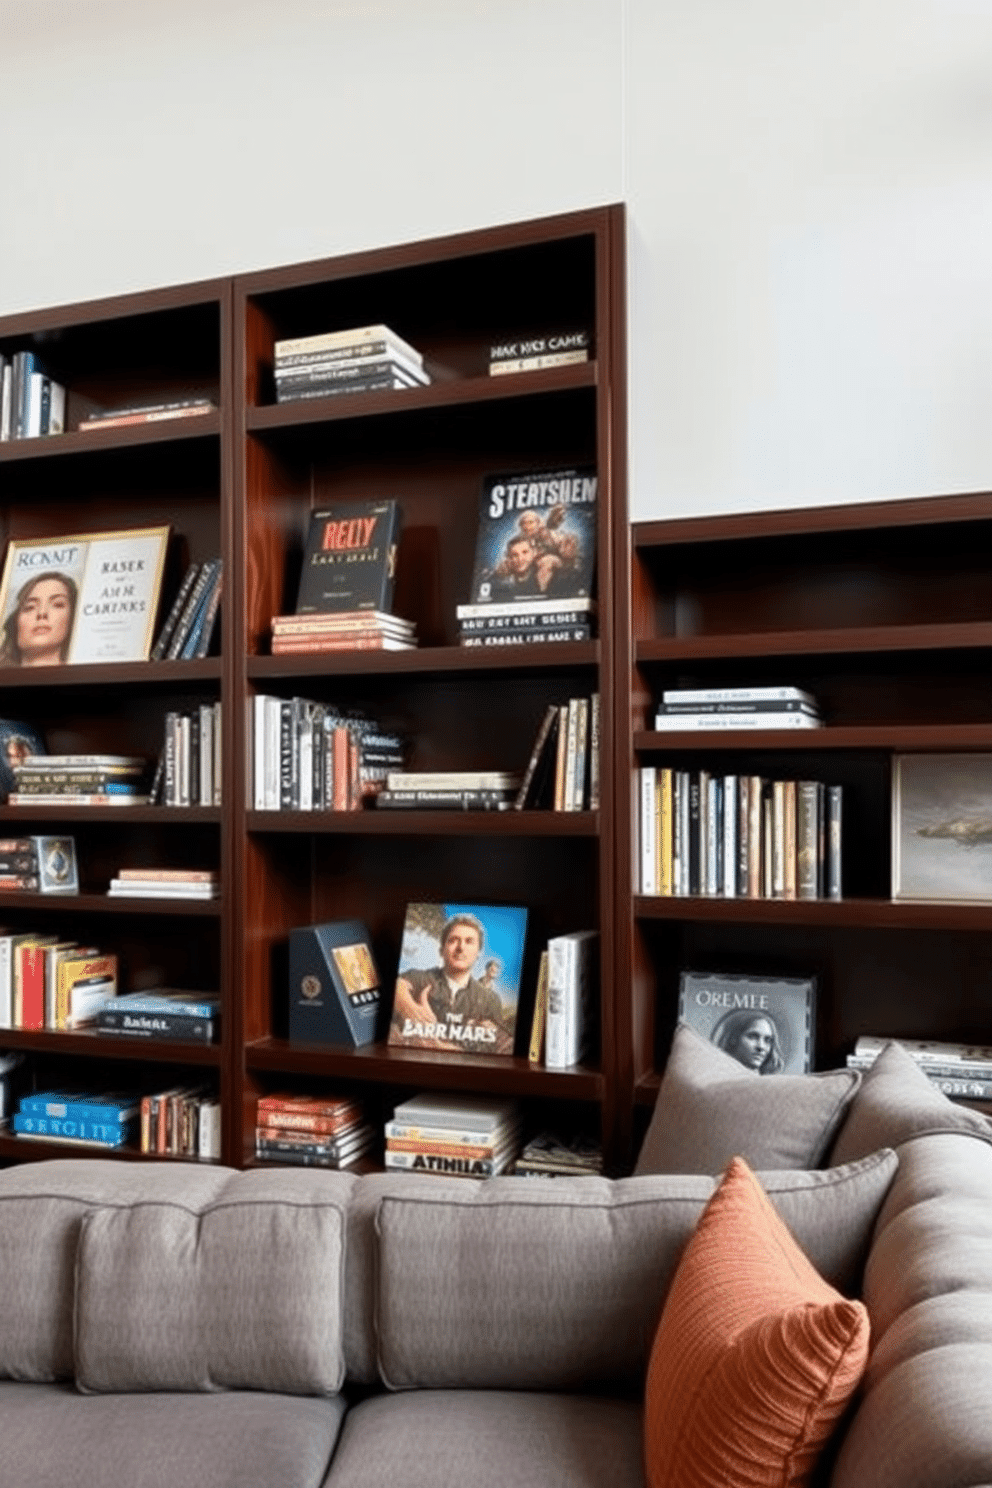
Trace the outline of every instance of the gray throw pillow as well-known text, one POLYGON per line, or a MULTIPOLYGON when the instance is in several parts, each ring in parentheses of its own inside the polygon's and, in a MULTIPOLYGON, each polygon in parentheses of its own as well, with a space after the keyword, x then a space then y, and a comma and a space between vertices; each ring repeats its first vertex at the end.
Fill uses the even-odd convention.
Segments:
POLYGON ((685 1025, 677 1026, 654 1112, 634 1170, 636 1175, 655 1173, 721 1173, 733 1157, 741 1155, 753 1170, 814 1169, 821 1164, 861 1077, 854 1071, 840 1070, 808 1075, 757 1075, 685 1025))
POLYGON ((831 1161, 838 1164, 857 1159, 883 1145, 895 1148, 915 1136, 954 1133, 971 1135, 992 1143, 992 1128, 981 1114, 954 1103, 932 1083, 908 1053, 894 1041, 881 1050, 872 1067, 865 1075, 832 1149, 831 1161))

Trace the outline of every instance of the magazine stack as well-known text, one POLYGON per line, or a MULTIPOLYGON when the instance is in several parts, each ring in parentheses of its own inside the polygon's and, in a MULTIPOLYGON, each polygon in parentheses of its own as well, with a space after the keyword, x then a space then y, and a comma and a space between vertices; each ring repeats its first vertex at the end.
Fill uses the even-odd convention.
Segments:
POLYGON ((256 1122, 256 1158, 259 1162, 337 1168, 350 1167, 366 1154, 374 1141, 374 1130, 364 1119, 362 1110, 353 1100, 343 1097, 324 1097, 279 1093, 261 1097, 258 1102, 256 1122))
POLYGON ((274 348, 274 374, 277 403, 342 394, 415 387, 429 384, 431 379, 423 364, 423 355, 384 323, 278 341, 274 348))
POLYGON ((597 477, 593 469, 568 468, 542 472, 492 475, 483 482, 470 601, 456 606, 460 645, 478 647, 588 640, 597 606, 592 594, 596 553, 597 477))
POLYGON ((385 1168, 477 1178, 493 1177, 511 1169, 519 1150, 521 1119, 516 1103, 507 1099, 483 1099, 432 1092, 420 1095, 398 1105, 386 1127, 385 1168))
POLYGON ((854 1053, 847 1055, 847 1067, 864 1072, 869 1070, 887 1043, 896 1042, 909 1055, 935 1086, 951 1099, 967 1103, 992 1112, 992 1047, 926 1040, 888 1039, 878 1036, 863 1035, 856 1040, 854 1053))
POLYGON ((551 1132, 544 1132, 527 1142, 516 1162, 513 1171, 516 1176, 531 1177, 576 1177, 601 1175, 603 1168, 602 1149, 595 1142, 583 1137, 561 1138, 551 1132))

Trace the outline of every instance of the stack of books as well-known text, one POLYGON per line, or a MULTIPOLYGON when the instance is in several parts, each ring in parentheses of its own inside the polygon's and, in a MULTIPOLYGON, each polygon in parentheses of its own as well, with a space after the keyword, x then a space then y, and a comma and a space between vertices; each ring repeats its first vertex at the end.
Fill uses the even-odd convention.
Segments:
POLYGON ((218 1161, 221 1155, 221 1105, 209 1086, 178 1086, 142 1095, 139 1116, 139 1149, 143 1153, 195 1158, 204 1161, 218 1161))
POLYGON ((708 731, 732 729, 807 729, 823 726, 817 698, 801 688, 791 686, 741 687, 664 690, 654 723, 656 731, 708 731))
POLYGON ((423 355, 388 326, 381 323, 332 332, 276 341, 274 348, 274 372, 277 403, 344 393, 406 388, 429 384, 431 379, 423 364, 423 355))
POLYGON ((391 771, 386 774, 385 788, 374 797, 376 807, 388 809, 448 810, 507 810, 513 805, 521 784, 521 775, 516 772, 492 771, 456 771, 440 772, 418 771, 391 771))
POLYGON ((491 647, 519 644, 589 640, 592 635, 592 619, 596 612, 596 601, 588 598, 566 598, 557 599, 524 599, 514 602, 483 604, 466 603, 456 605, 459 644, 464 647, 491 647))
POLYGON ((66 388, 46 373, 37 354, 28 350, 5 356, 0 355, 0 441, 57 434, 65 431, 66 388))
POLYGON ((992 1047, 926 1040, 889 1039, 879 1036, 862 1035, 857 1039, 854 1052, 846 1057, 847 1067, 864 1072, 871 1068, 882 1049, 890 1042, 896 1042, 916 1063, 936 1087, 951 1099, 971 1103, 988 1103, 988 1109, 992 1111, 992 1047))
POLYGON ((342 714, 331 705, 299 697, 285 699, 257 693, 253 701, 253 805, 255 810, 359 810, 384 788, 388 772, 402 765, 408 751, 405 737, 359 714, 342 714))
POLYGON ((638 770, 641 805, 639 814, 640 892, 645 895, 702 896, 795 899, 840 899, 842 890, 841 868, 843 786, 812 780, 767 779, 758 775, 714 772, 653 765, 638 770))
POLYGON ((110 1093, 49 1090, 22 1096, 10 1123, 12 1131, 21 1139, 64 1142, 100 1149, 117 1149, 136 1145, 139 1134, 141 1095, 135 1092, 110 1093))
POLYGON ((215 994, 158 988, 147 991, 136 991, 109 998, 99 1007, 94 1020, 97 1030, 101 1033, 139 1038, 204 1043, 214 1042, 218 1034, 220 1014, 220 996, 215 994))
POLYGON ((272 617, 272 655, 287 654, 315 654, 331 652, 365 650, 402 650, 415 648, 417 644, 414 624, 397 616, 376 610, 354 610, 337 613, 305 614, 272 617))
POLYGON ((219 896, 219 875, 215 869, 151 868, 122 868, 109 884, 108 895, 112 897, 162 898, 209 900, 219 896))
POLYGON ((385 1168, 479 1178, 491 1177, 509 1170, 518 1155, 522 1119, 516 1102, 508 1099, 487 1099, 428 1092, 399 1104, 385 1127, 385 1168))
POLYGON ((575 1177, 600 1175, 603 1169, 603 1156, 601 1148, 592 1140, 580 1137, 564 1139, 550 1132, 544 1132, 527 1142, 516 1162, 513 1171, 515 1176, 532 1177, 575 1177))
POLYGON ((361 1108, 351 1099, 344 1097, 317 1097, 289 1094, 273 1094, 259 1098, 256 1122, 256 1159, 261 1162, 336 1168, 350 1167, 365 1155, 375 1140, 375 1131, 365 1120, 361 1108))
POLYGON ((592 337, 588 329, 582 328, 513 337, 490 345, 488 372, 492 376, 539 370, 588 362, 592 337))
POLYGON ((217 629, 222 595, 222 560, 218 558, 190 563, 151 652, 151 660, 186 660, 203 658, 208 655, 217 629))
POLYGON ((82 806, 110 805, 123 806, 148 804, 150 800, 147 783, 148 762, 142 757, 106 754, 58 755, 48 754, 31 756, 12 767, 16 786, 7 801, 11 805, 82 806))

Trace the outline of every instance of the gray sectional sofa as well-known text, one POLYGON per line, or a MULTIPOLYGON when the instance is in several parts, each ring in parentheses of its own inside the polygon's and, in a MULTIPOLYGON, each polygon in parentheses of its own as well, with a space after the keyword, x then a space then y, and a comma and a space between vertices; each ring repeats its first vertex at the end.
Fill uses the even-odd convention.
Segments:
MULTIPOLYGON (((648 1355, 667 1286, 716 1180, 709 1175, 657 1174, 614 1180, 451 1179, 287 1169, 252 1171, 79 1159, 26 1165, 0 1172, 0 1482, 15 1488, 175 1488, 176 1482, 229 1488, 643 1488, 641 1399, 648 1355)), ((833 1147, 845 1161, 813 1171, 775 1170, 760 1175, 775 1206, 819 1270, 846 1293, 863 1295, 874 1339, 867 1375, 832 1464, 832 1488, 972 1488, 992 1484, 992 1149, 979 1131, 880 1102, 859 1111, 857 1097, 833 1147)))

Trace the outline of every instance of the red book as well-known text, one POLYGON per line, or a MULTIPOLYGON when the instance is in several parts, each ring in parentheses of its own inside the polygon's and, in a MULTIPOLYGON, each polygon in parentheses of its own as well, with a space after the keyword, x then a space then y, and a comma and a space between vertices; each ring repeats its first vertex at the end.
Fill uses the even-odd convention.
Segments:
POLYGON ((45 947, 37 943, 29 943, 17 948, 20 961, 21 1014, 20 1026, 25 1029, 44 1029, 45 979, 45 947))

